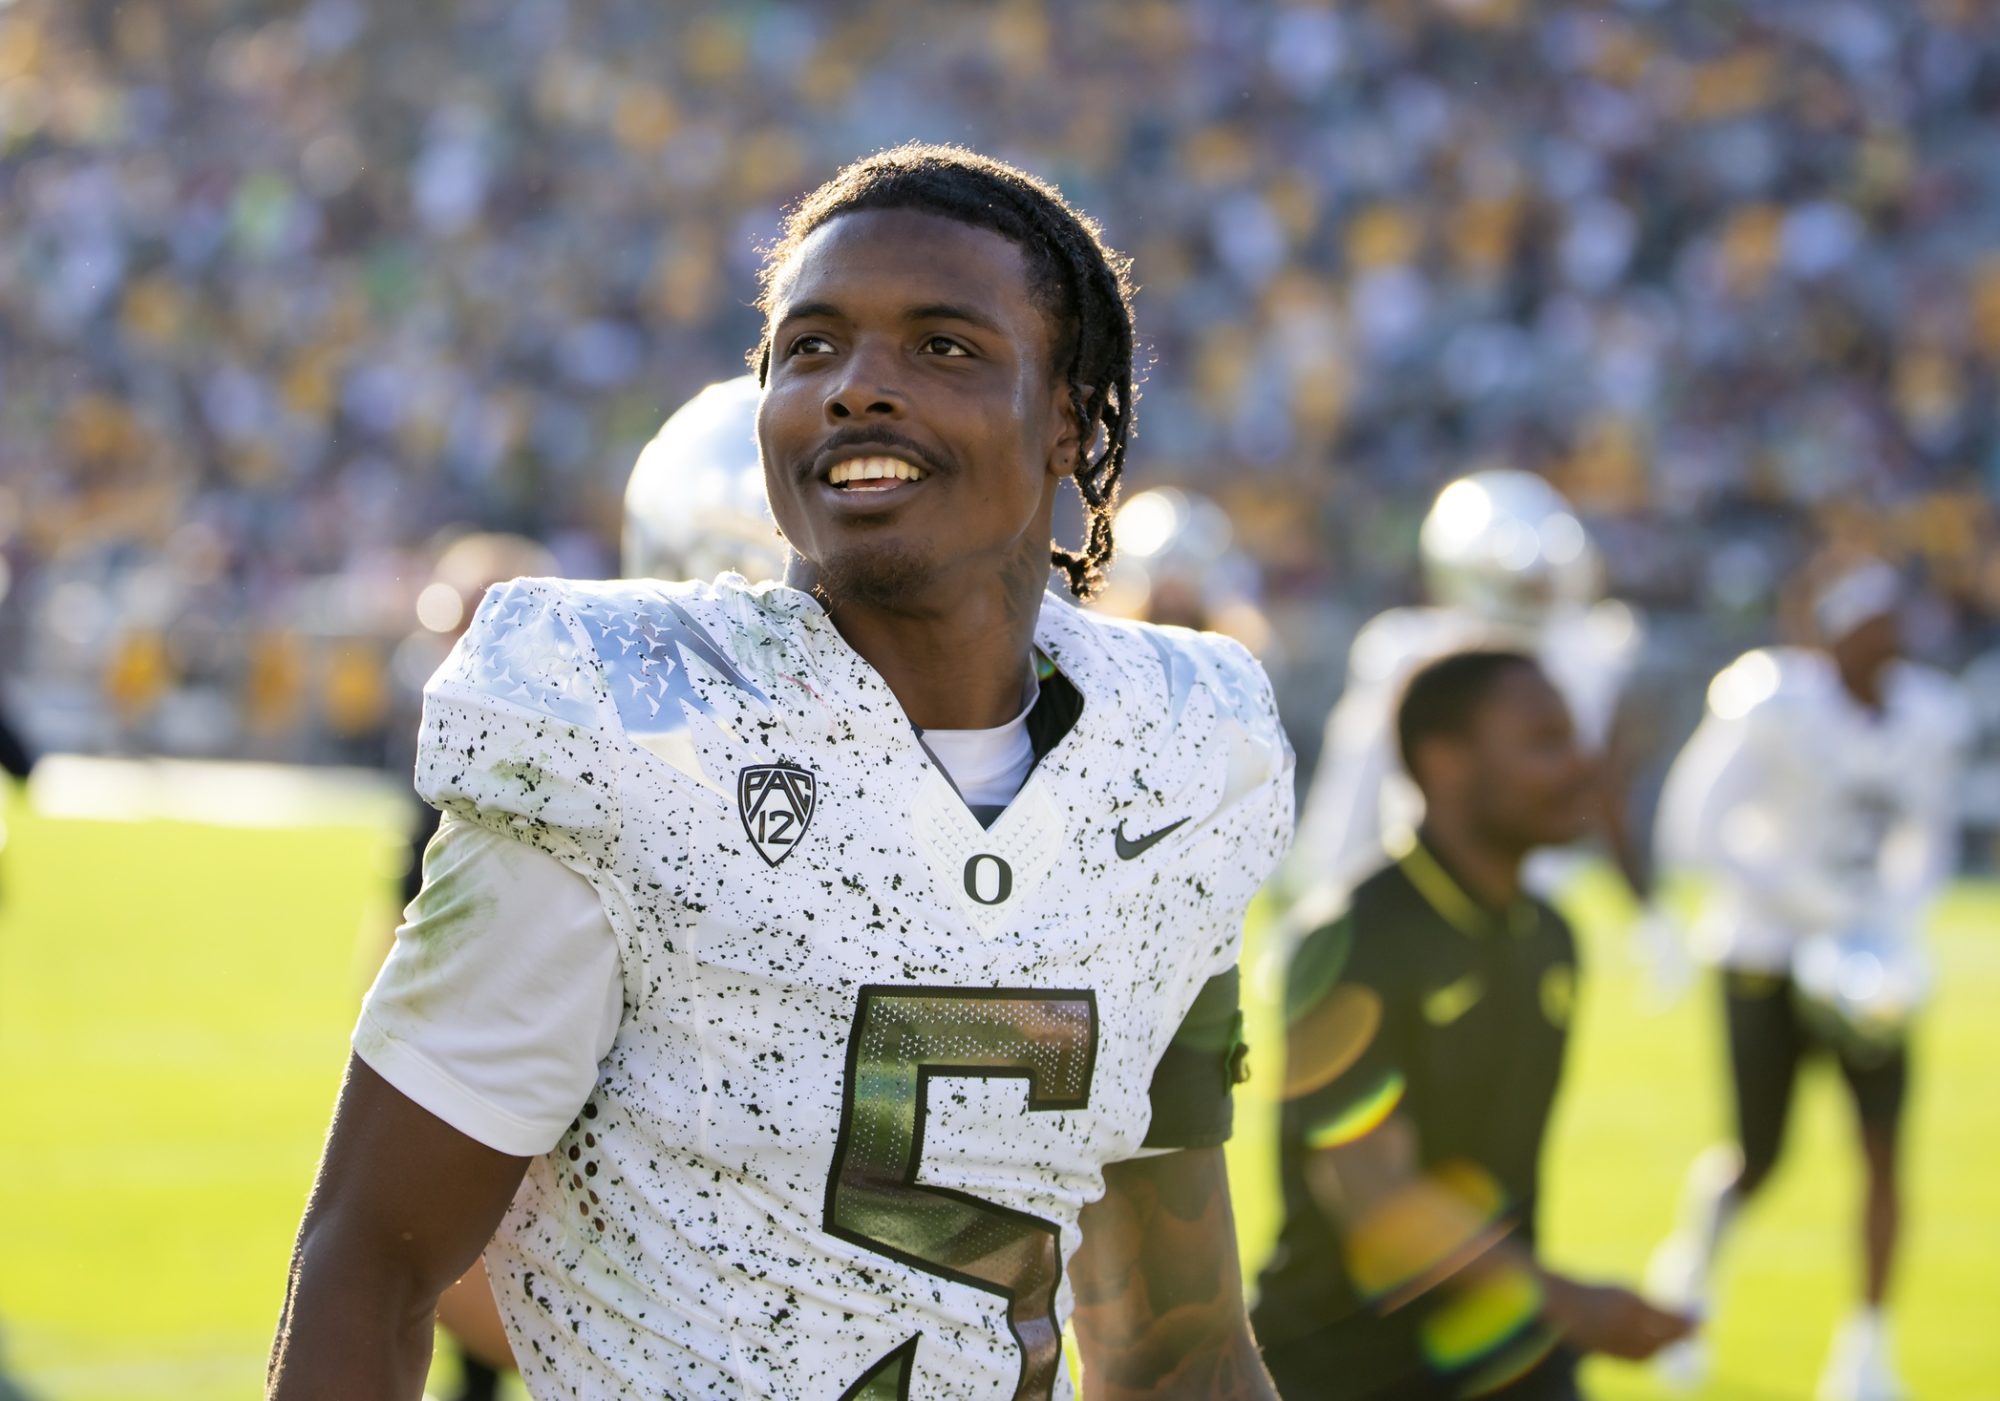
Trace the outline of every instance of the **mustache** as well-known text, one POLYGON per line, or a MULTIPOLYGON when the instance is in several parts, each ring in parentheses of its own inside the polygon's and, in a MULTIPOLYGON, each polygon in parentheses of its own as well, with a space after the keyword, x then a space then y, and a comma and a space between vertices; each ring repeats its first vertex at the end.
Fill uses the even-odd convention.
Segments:
POLYGON ((808 476, 822 479, 830 469, 833 456, 857 449, 871 449, 902 457, 930 472, 946 472, 953 468, 916 442, 896 432, 877 426, 838 429, 821 444, 808 463, 808 476))

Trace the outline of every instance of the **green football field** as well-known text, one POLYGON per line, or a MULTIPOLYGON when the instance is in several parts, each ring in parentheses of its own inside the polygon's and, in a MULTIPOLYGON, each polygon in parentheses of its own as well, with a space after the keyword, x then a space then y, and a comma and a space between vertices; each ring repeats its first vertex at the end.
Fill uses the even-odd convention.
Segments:
MULTIPOLYGON (((14 1372, 43 1401, 256 1395, 287 1258, 373 947, 387 929, 396 837, 378 823, 248 830, 159 821, 109 822, 38 817, 16 802, 0 882, 0 1321, 14 1372)), ((1991 1069, 2000 1059, 2000 888, 1963 886, 1945 907, 1935 939, 1942 995, 1925 1029, 1911 1149, 1911 1243, 1897 1312, 1905 1370, 1918 1398, 2000 1398, 2000 1098, 1991 1069)), ((1551 1159, 1549 1249, 1555 1262, 1601 1277, 1632 1276, 1668 1222, 1682 1169, 1721 1124, 1715 1018, 1700 996, 1661 1016, 1641 1011, 1639 983, 1618 950, 1616 901, 1587 886, 1574 905, 1593 959, 1551 1159)), ((1809 1079, 1784 1173, 1737 1238, 1725 1272, 1714 1397, 1807 1397, 1834 1321, 1854 1289, 1853 1174, 1846 1108, 1829 1076, 1809 1079)), ((1246 1256, 1254 1257, 1273 1230, 1267 1103, 1249 1095, 1233 1157, 1246 1256)), ((1591 1375, 1593 1395, 1634 1399, 1658 1394, 1643 1373, 1605 1365, 1591 1375)), ((1267 1016, 1252 1020, 1261 1045, 1276 1044, 1267 1016)))

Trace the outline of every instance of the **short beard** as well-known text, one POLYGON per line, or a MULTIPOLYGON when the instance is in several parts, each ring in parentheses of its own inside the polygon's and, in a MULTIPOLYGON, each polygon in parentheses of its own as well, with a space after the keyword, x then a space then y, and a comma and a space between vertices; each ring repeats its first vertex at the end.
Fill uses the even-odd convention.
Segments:
POLYGON ((913 606, 926 597, 936 566, 929 552, 903 543, 853 546, 815 564, 815 589, 831 612, 849 604, 889 611, 914 611, 913 606))

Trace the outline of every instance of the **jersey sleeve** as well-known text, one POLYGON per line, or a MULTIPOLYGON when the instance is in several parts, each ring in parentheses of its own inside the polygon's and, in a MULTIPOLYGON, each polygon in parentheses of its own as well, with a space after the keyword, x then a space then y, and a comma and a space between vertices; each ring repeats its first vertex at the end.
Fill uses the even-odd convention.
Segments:
POLYGON ((1711 686, 1709 705, 1696 731, 1671 767, 1663 787, 1656 837, 1663 869, 1684 868, 1723 880, 1761 900, 1803 928, 1829 928, 1841 925, 1851 912, 1852 899, 1772 835, 1784 815, 1771 807, 1788 789, 1784 767, 1795 758, 1802 733, 1809 733, 1789 696, 1774 693, 1747 705, 1732 704, 1731 685, 1741 685, 1747 668, 1776 665, 1745 658, 1723 672, 1711 686))
POLYGON ((1240 1001, 1240 974, 1235 966, 1207 980, 1156 1068, 1149 1089, 1151 1120, 1143 1145, 1146 1150, 1165 1151, 1218 1146, 1230 1138, 1233 1128, 1233 1088, 1242 1075, 1246 1050, 1240 1001))
POLYGON ((1230 924, 1233 936, 1212 949, 1204 973, 1210 979, 1233 969, 1240 958, 1243 917, 1251 901, 1279 868, 1290 846, 1294 827, 1294 753, 1279 717, 1274 693, 1267 675, 1245 647, 1231 639, 1210 634, 1206 662, 1208 683, 1216 694, 1218 731, 1211 740, 1224 755, 1225 765, 1218 805, 1210 821, 1219 868, 1218 876, 1241 902, 1230 924))
POLYGON ((588 1097, 623 1012, 617 940, 594 888, 583 877, 538 850, 449 816, 424 853, 424 882, 367 997, 353 1037, 354 1053, 403 1094, 456 1129, 501 1152, 530 1157, 552 1148, 588 1097))
POLYGON ((1304 1142, 1312 1149, 1338 1148, 1367 1136, 1401 1106, 1408 1086, 1409 980, 1387 955, 1388 941, 1358 932, 1352 913, 1344 913, 1303 939, 1288 969, 1286 983, 1286 1056, 1283 1091, 1304 1142))
POLYGON ((581 869, 598 868, 618 829, 616 718, 594 652, 555 581, 519 579, 490 588, 471 625, 426 687, 415 778, 418 793, 433 806, 487 830, 516 839, 581 869))
POLYGON ((1956 683, 1939 673, 1917 672, 1922 691, 1922 721, 1931 741, 1926 761, 1905 777, 1908 813, 1883 856, 1880 921, 1885 929, 1921 930, 1931 905, 1956 870, 1959 851, 1961 786, 1967 757, 1976 728, 1969 700, 1956 683))

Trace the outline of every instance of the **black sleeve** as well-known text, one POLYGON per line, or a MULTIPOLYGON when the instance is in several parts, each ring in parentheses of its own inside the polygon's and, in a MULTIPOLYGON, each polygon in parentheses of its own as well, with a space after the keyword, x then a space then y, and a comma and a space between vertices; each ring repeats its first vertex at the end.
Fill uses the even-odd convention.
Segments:
POLYGON ((33 766, 34 760, 25 744, 7 721, 4 714, 0 714, 0 769, 17 779, 26 780, 33 766))
POLYGON ((1245 1053, 1239 970, 1233 966, 1205 983, 1156 1068, 1150 1085, 1151 1121, 1143 1146, 1149 1149, 1181 1149, 1213 1147, 1228 1141, 1233 1127, 1233 1087, 1242 1076, 1245 1053))
POLYGON ((1306 1144, 1315 1149, 1340 1146, 1366 1135, 1400 1107, 1407 1085, 1409 983, 1397 950, 1401 941, 1358 929, 1350 914, 1322 927, 1302 942, 1288 970, 1286 992, 1287 1038, 1283 1096, 1306 1144))

